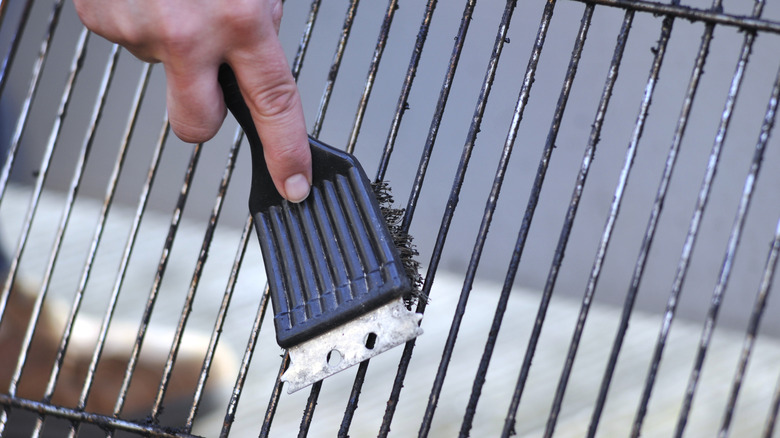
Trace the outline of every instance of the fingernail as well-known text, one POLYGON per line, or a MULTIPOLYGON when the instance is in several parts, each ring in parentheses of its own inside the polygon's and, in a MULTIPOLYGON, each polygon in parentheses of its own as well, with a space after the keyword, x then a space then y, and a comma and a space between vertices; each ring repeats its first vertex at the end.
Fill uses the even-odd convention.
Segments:
POLYGON ((306 199, 310 191, 310 185, 306 177, 302 174, 296 174, 286 179, 284 186, 287 199, 292 202, 298 203, 306 199))

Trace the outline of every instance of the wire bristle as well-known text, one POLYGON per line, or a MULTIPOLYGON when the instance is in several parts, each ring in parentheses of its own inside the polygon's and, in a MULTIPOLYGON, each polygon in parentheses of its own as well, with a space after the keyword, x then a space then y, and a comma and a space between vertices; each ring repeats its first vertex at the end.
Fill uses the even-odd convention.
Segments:
POLYGON ((422 292, 423 279, 419 271, 420 263, 415 259, 419 254, 413 242, 413 237, 407 232, 402 229, 401 222, 406 209, 394 207, 394 200, 388 183, 383 181, 372 182, 372 187, 380 207, 381 212, 391 233, 395 246, 398 250, 407 275, 412 281, 413 287, 413 291, 409 297, 404 297, 407 301, 407 305, 411 305, 416 300, 426 298, 422 292))

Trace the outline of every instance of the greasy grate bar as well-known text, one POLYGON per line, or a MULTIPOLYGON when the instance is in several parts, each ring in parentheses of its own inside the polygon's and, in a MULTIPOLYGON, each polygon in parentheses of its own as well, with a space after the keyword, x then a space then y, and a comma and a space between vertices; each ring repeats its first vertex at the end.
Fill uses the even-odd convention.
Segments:
MULTIPOLYGON (((751 16, 726 13, 720 0, 715 0, 709 9, 683 6, 680 1, 577 0, 573 2, 525 2, 539 4, 536 34, 521 56, 528 61, 524 71, 512 72, 517 91, 514 107, 507 111, 504 143, 496 146, 497 161, 492 174, 484 164, 473 164, 474 158, 490 152, 476 139, 492 116, 490 104, 511 92, 494 90, 501 83, 500 68, 517 55, 502 55, 521 25, 510 26, 522 2, 507 0, 489 24, 477 29, 469 26, 480 17, 476 0, 466 0, 424 140, 421 135, 412 152, 420 154, 418 165, 407 183, 410 191, 401 222, 402 231, 429 230, 431 237, 422 252, 428 257, 421 295, 432 299, 417 303, 417 312, 432 310, 447 298, 441 292, 449 292, 453 296, 452 310, 439 324, 444 330, 436 340, 434 358, 419 359, 430 346, 415 348, 427 339, 413 340, 397 353, 399 357, 393 371, 372 373, 379 358, 364 362, 354 371, 351 386, 341 391, 344 416, 327 418, 337 436, 366 434, 358 404, 369 405, 365 394, 378 385, 389 393, 371 413, 371 425, 381 437, 408 425, 397 423, 403 404, 416 402, 402 394, 423 387, 427 394, 418 406, 419 422, 413 425, 420 437, 459 433, 460 437, 485 433, 483 410, 507 409, 501 424, 490 424, 493 435, 510 436, 520 432, 550 437, 567 425, 567 405, 577 389, 577 368, 587 350, 587 331, 594 323, 595 298, 611 261, 608 249, 620 244, 620 213, 631 203, 629 180, 643 151, 650 147, 647 133, 652 130, 652 103, 664 92, 662 74, 675 47, 675 31, 688 22, 699 22, 700 38, 687 85, 682 90, 679 116, 672 131, 671 145, 658 175, 646 227, 637 235, 640 244, 625 294, 621 295, 622 309, 614 314, 614 341, 602 340, 603 371, 590 402, 580 409, 590 414, 578 434, 591 437, 599 432, 609 434, 607 420, 618 387, 621 360, 625 360, 631 324, 642 317, 634 310, 654 252, 663 233, 662 210, 675 197, 674 176, 687 171, 679 168, 678 157, 685 153, 683 138, 696 118, 694 103, 700 101, 705 80, 705 65, 718 53, 713 38, 718 29, 738 28, 740 44, 645 376, 635 387, 636 410, 626 432, 629 435, 652 434, 653 398, 658 398, 663 382, 662 365, 669 366, 672 323, 680 325, 679 307, 690 279, 695 247, 708 239, 705 213, 717 189, 715 175, 730 164, 724 156, 727 136, 734 141, 737 137, 732 126, 752 55, 762 38, 778 38, 780 23, 763 17, 765 1, 755 0, 751 16), (590 268, 570 326, 567 326, 560 360, 544 366, 556 370, 549 393, 549 408, 534 429, 525 429, 522 408, 537 403, 532 397, 540 361, 547 360, 545 336, 558 321, 550 322, 560 293, 561 274, 567 269, 565 255, 584 232, 577 232, 588 199, 587 182, 599 177, 597 149, 606 148, 610 118, 617 118, 621 83, 630 68, 624 60, 632 55, 630 46, 637 22, 653 15, 656 34, 646 77, 630 77, 630 81, 642 84, 636 119, 606 205, 603 228, 593 232, 597 237, 590 268), (549 216, 536 218, 544 209, 545 194, 552 197, 550 172, 555 171, 563 151, 553 154, 564 136, 599 12, 620 10, 623 13, 588 130, 579 139, 584 148, 582 157, 567 175, 575 180, 570 195, 555 200, 564 207, 555 219, 562 226, 557 240, 551 235, 543 236, 551 249, 552 260, 537 294, 533 295, 527 330, 513 336, 523 340, 513 345, 519 351, 503 384, 509 389, 500 401, 485 401, 494 386, 490 386, 491 373, 508 352, 501 338, 514 318, 511 302, 525 261, 536 256, 525 250, 540 222, 550 221, 549 216), (542 93, 532 86, 555 53, 544 45, 561 30, 554 27, 554 15, 574 8, 583 10, 576 33, 573 28, 565 72, 560 75, 560 91, 552 111, 536 172, 521 189, 506 184, 518 159, 537 162, 522 131, 542 93), (439 150, 434 150, 442 129, 448 129, 447 118, 459 108, 450 103, 452 91, 463 85, 455 82, 462 55, 476 32, 495 32, 481 82, 471 81, 473 112, 462 117, 469 120, 459 159, 445 181, 428 171, 436 167, 439 150), (470 310, 486 300, 480 292, 479 265, 491 250, 491 226, 526 187, 531 192, 515 220, 518 230, 500 284, 496 285, 495 307, 481 317, 489 321, 485 336, 474 344, 463 346, 469 337, 470 310), (452 242, 448 234, 468 212, 460 200, 467 196, 471 175, 483 172, 488 180, 483 209, 472 224, 475 238, 471 251, 464 250, 465 242, 452 242), (470 370, 460 418, 451 418, 447 410, 448 385, 456 385, 460 347, 479 359, 470 370), (443 208, 439 222, 426 227, 424 191, 438 183, 452 186, 442 197, 443 208), (447 256, 458 251, 466 253, 459 291, 436 290, 446 279, 447 256), (430 371, 422 383, 415 378, 414 367, 424 367, 430 371), (437 429, 439 422, 458 423, 456 429, 437 429)), ((80 390, 80 395, 72 407, 53 402, 101 248, 117 236, 103 236, 152 79, 152 68, 144 64, 129 107, 130 111, 69 312, 59 335, 55 360, 40 401, 16 394, 31 366, 33 340, 45 317, 44 305, 52 300, 50 291, 100 126, 111 105, 110 92, 116 87, 121 48, 112 45, 107 58, 46 266, 6 393, 0 393, 0 437, 8 432, 9 415, 20 410, 37 414, 32 436, 43 436, 52 418, 68 420, 68 436, 85 436, 82 424, 98 425, 102 436, 130 433, 165 437, 194 437, 219 346, 230 323, 231 303, 238 298, 242 268, 258 261, 245 259, 252 235, 253 219, 245 216, 228 277, 224 280, 185 420, 173 427, 164 426, 162 418, 175 366, 179 361, 185 333, 196 313, 202 278, 207 275, 207 262, 219 232, 224 207, 244 134, 236 131, 206 220, 204 234, 182 305, 170 312, 178 316, 148 416, 145 420, 127 421, 124 410, 134 377, 138 374, 142 351, 153 325, 154 310, 163 298, 163 280, 197 179, 195 170, 211 163, 200 163, 208 145, 193 145, 111 416, 88 410, 100 361, 105 361, 108 336, 126 292, 131 261, 142 241, 142 222, 151 214, 149 205, 165 154, 170 152, 168 118, 164 116, 80 390)), ((780 98, 780 68, 767 96, 747 172, 740 175, 741 190, 685 378, 676 382, 682 394, 671 435, 682 436, 690 431, 697 400, 702 398, 707 358, 715 347, 716 329, 729 284, 734 282, 740 250, 750 229, 751 207, 759 195, 762 162, 772 158, 771 139, 780 98)), ((81 29, 0 297, 0 325, 8 324, 12 294, 18 293, 15 288, 56 153, 67 145, 61 139, 89 47, 95 43, 88 31, 81 29)), ((780 220, 767 240, 771 244, 756 284, 739 284, 740 289, 758 289, 748 316, 733 376, 728 382, 717 433, 724 438, 735 432, 751 364, 759 354, 759 327, 771 300, 768 300, 780 256, 780 220)), ((397 142, 410 122, 404 118, 413 100, 424 49, 437 36, 428 34, 436 23, 436 0, 430 0, 421 8, 422 17, 391 116, 386 140, 377 160, 376 182, 393 179, 393 166, 412 167, 397 142)), ((253 361, 278 360, 277 353, 258 355, 263 339, 274 337, 267 324, 262 328, 269 307, 268 285, 251 284, 258 302, 251 325, 243 328, 244 354, 236 366, 235 382, 225 406, 219 436, 243 433, 237 430, 241 408, 253 401, 245 396, 258 390, 251 386, 253 361)), ((296 425, 278 424, 289 399, 284 394, 281 377, 290 364, 289 355, 284 352, 270 389, 268 405, 251 407, 255 424, 252 433, 274 437, 282 426, 301 435, 329 433, 316 430, 327 420, 317 415, 328 404, 322 400, 338 390, 333 379, 313 384, 296 425)), ((45 82, 42 77, 60 23, 64 0, 55 0, 10 138, 0 181, 0 204, 10 183, 26 135, 36 119, 33 104, 45 82)), ((384 70, 380 69, 384 53, 392 49, 394 20, 398 20, 399 1, 389 0, 377 15, 377 41, 369 56, 367 75, 360 85, 353 125, 343 124, 346 151, 374 142, 360 136, 371 116, 370 99, 384 70)), ((328 108, 339 102, 339 88, 350 73, 341 67, 350 62, 350 42, 359 28, 358 0, 349 0, 338 37, 331 38, 335 51, 329 64, 318 67, 309 59, 310 69, 324 71, 324 86, 310 131, 315 138, 329 135, 328 108)), ((33 0, 9 8, 9 1, 0 2, 0 29, 16 21, 0 68, 0 96, 13 88, 6 88, 28 21, 33 14, 33 0)), ((312 0, 292 65, 294 79, 300 80, 305 58, 317 42, 317 22, 328 18, 319 16, 332 5, 312 0)), ((780 379, 763 416, 763 427, 755 436, 774 436, 780 406, 780 379)), ((773 205, 762 205, 774 215, 773 205)))
POLYGON ((135 422, 102 415, 89 413, 84 411, 60 407, 46 403, 42 403, 9 396, 0 393, 0 401, 4 406, 25 409, 30 411, 37 412, 41 415, 55 416, 73 421, 75 423, 89 423, 99 425, 103 427, 128 431, 150 436, 178 438, 196 437, 198 436, 167 430, 159 426, 153 425, 146 425, 135 422))
POLYGON ((754 16, 740 16, 724 13, 719 3, 708 10, 700 9, 681 5, 677 2, 666 4, 641 0, 573 0, 585 3, 617 7, 631 11, 648 12, 654 14, 720 25, 733 26, 749 31, 780 33, 780 24, 754 16))

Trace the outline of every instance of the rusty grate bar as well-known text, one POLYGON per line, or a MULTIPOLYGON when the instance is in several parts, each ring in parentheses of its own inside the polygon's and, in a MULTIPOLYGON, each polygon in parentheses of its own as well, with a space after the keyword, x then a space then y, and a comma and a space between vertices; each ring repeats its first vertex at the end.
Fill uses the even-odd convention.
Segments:
MULTIPOLYGON (((700 228, 701 221, 712 189, 712 184, 717 168, 735 104, 755 36, 753 33, 746 33, 744 39, 739 59, 730 86, 729 91, 709 159, 706 171, 696 203, 695 211, 692 218, 668 301, 663 324, 659 333, 650 367, 639 406, 636 414, 631 436, 638 437, 641 431, 665 346, 667 342, 671 326, 690 262, 691 256, 700 228)), ((754 8, 754 15, 759 16, 764 3, 757 1, 754 8)), ((677 433, 681 434, 682 430, 678 428, 677 433)))
MULTIPOLYGON (((583 298, 582 304, 564 367, 557 387, 553 404, 548 420, 544 436, 552 436, 560 413, 566 388, 569 380, 588 314, 595 292, 603 263, 623 198, 631 169, 636 156, 639 142, 643 132, 660 71, 665 55, 672 29, 673 19, 668 17, 663 22, 660 36, 657 44, 654 49, 655 54, 634 130, 631 138, 619 181, 614 194, 609 214, 583 298)), ((625 41, 634 15, 634 11, 627 11, 624 21, 625 34, 621 33, 620 40, 625 41)))
POLYGON ((213 362, 217 345, 225 323, 227 311, 234 293, 235 287, 239 272, 251 233, 252 218, 249 215, 242 233, 241 238, 233 266, 231 270, 220 307, 209 342, 208 347, 196 388, 192 406, 185 425, 186 430, 191 431, 195 417, 203 397, 206 380, 213 362))
MULTIPOLYGON (((9 176, 15 161, 18 150, 18 146, 24 133, 28 119, 31 105, 37 91, 41 76, 49 51, 50 46, 59 21, 59 17, 62 9, 63 0, 59 0, 54 5, 49 20, 46 34, 40 48, 37 60, 33 68, 31 81, 25 98, 7 154, 0 178, 0 202, 1 204, 7 185, 9 176)), ((27 19, 26 16, 29 12, 26 5, 23 16, 14 38, 14 44, 18 38, 18 34, 22 32, 27 19)), ((4 288, 2 300, 0 298, 0 322, 4 312, 8 291, 4 288)), ((3 78, 7 77, 4 71, 3 78)))
MULTIPOLYGON (((468 300, 471 291, 490 225, 495 212, 499 195, 510 156, 514 146, 514 135, 522 117, 523 97, 529 90, 521 89, 518 106, 513 117, 508 139, 505 143, 480 225, 477 237, 465 277, 463 286, 448 335, 423 419, 420 430, 420 436, 427 436, 430 432, 431 423, 441 393, 448 367, 451 361, 455 344, 468 300)), ((502 16, 482 89, 469 132, 467 142, 461 161, 464 165, 464 172, 469 158, 466 154, 471 154, 484 114, 484 109, 495 78, 496 70, 506 39, 516 2, 508 0, 502 16)), ((532 79, 535 72, 536 63, 530 63, 525 75, 532 79)), ((531 80, 527 79, 522 83, 530 88, 531 80)), ((452 195, 457 196, 457 192, 453 188, 452 195)), ((454 184, 460 185, 462 180, 454 184)), ((465 417, 464 424, 469 420, 465 417)))
POLYGON ((763 438, 769 438, 773 435, 777 421, 780 410, 780 377, 779 377, 769 413, 763 433, 763 438))
MULTIPOLYGON (((765 154, 769 137, 776 120, 778 101, 780 97, 780 70, 779 68, 754 153, 749 172, 746 177, 742 194, 729 238, 727 249, 713 294, 701 337, 694 364, 689 380, 683 405, 681 409, 675 434, 681 436, 685 430, 693 401, 698 385, 705 358, 712 340, 721 304, 723 300, 733 267, 734 261, 743 231, 747 214, 754 194, 754 190, 765 154)), ((732 405, 726 409, 725 415, 730 417, 733 412, 737 393, 735 388, 732 405)), ((728 421, 724 419, 724 426, 721 430, 722 435, 726 433, 728 421)), ((755 335, 755 329, 749 328, 747 336, 755 335)), ((765 272, 765 276, 771 278, 771 274, 765 272)), ((760 6, 757 2, 755 9, 759 10, 760 6)), ((759 318, 753 314, 751 319, 759 318)), ((744 369, 746 362, 740 366, 744 369)))
POLYGON ((171 430, 152 424, 142 424, 113 417, 86 412, 82 410, 73 409, 57 406, 47 403, 38 402, 15 397, 0 393, 0 403, 4 406, 23 409, 37 413, 42 416, 54 416, 67 419, 77 423, 86 423, 104 426, 150 436, 148 435, 164 438, 203 438, 196 435, 192 435, 171 430))
MULTIPOLYGON (((495 41, 471 121, 448 201, 448 207, 443 215, 422 290, 423 297, 430 296, 431 288, 458 201, 458 197, 463 183, 468 165, 482 121, 500 57, 516 2, 511 0, 506 3, 503 15, 499 24, 495 41)), ((455 342, 450 342, 445 347, 437 375, 430 393, 428 404, 420 427, 419 436, 425 436, 429 433, 431 422, 438 400, 438 395, 446 373, 448 351, 450 354, 455 342)), ((454 68, 457 64, 476 2, 467 2, 463 15, 453 51, 451 62, 440 97, 440 103, 445 102, 449 92, 449 84, 450 73, 454 74, 454 68)), ((381 429, 380 436, 387 434, 392 417, 394 404, 400 394, 400 390, 415 344, 412 340, 405 347, 381 429)), ((422 184, 422 179, 430 158, 433 140, 424 149, 407 212, 413 211, 412 205, 422 184)), ((431 130, 438 129, 440 119, 438 111, 434 116, 431 130)), ((421 300, 417 306, 417 313, 424 313, 426 300, 421 300)), ((407 217, 401 226, 406 227, 411 219, 407 217)))
MULTIPOLYGON (((529 341, 503 430, 502 436, 508 436, 514 433, 517 412, 528 377, 534 354, 538 345, 542 327, 551 300, 553 289, 571 231, 572 224, 578 208, 584 186, 600 135, 606 113, 621 63, 632 16, 628 15, 624 21, 613 55, 611 63, 592 128, 588 143, 586 147, 580 169, 561 233, 540 303, 535 322, 529 341)), ((583 26, 575 47, 579 47, 584 39, 591 19, 592 9, 589 13, 587 9, 583 15, 583 26)), ((531 199, 536 202, 541 183, 537 174, 539 183, 535 183, 531 199)), ((541 169, 546 169, 549 151, 543 157, 540 167, 541 179, 544 175, 541 169)), ((525 223, 517 243, 525 239, 524 233, 525 223)), ((529 209, 526 209, 526 217, 529 217, 529 209)), ((581 53, 581 48, 574 53, 581 53)))
MULTIPOLYGON (((85 28, 81 33, 72 62, 68 78, 63 92, 55 121, 46 146, 39 173, 26 215, 24 228, 21 232, 15 253, 12 259, 3 288, 4 303, 0 311, 0 322, 5 311, 5 304, 15 281, 20 260, 26 247, 30 235, 32 220, 36 213, 45 181, 48 175, 53 154, 59 140, 63 121, 72 97, 73 88, 80 71, 89 35, 85 28)), ((8 393, 12 396, 16 395, 17 386, 27 359, 26 355, 31 341, 37 318, 37 314, 31 322, 25 335, 23 353, 19 356, 16 368, 9 384, 8 393)), ((8 411, 4 408, 0 418, 0 435, 2 435, 7 419, 8 411)), ((39 311, 43 298, 43 293, 37 299, 36 307, 39 311)), ((31 89, 35 88, 39 76, 35 76, 31 89)), ((40 60, 45 56, 45 51, 42 47, 40 60)))
POLYGON ((755 16, 742 16, 725 13, 720 6, 709 9, 701 9, 677 4, 666 4, 641 0, 572 0, 580 2, 622 8, 628 10, 646 12, 658 15, 663 15, 695 21, 736 27, 753 32, 761 32, 780 33, 780 23, 763 19, 755 16))
POLYGON ((367 76, 358 106, 352 129, 345 150, 352 153, 354 150, 371 93, 388 38, 390 29, 398 4, 397 0, 390 0, 381 25, 379 34, 369 67, 367 76))
MULTIPOLYGON (((534 190, 528 204, 519 236, 515 246, 504 283, 476 374, 459 435, 468 435, 472 428, 478 402, 482 393, 490 361, 493 355, 497 338, 517 271, 530 224, 539 198, 539 194, 559 130, 562 117, 580 58, 584 34, 581 30, 571 58, 546 143, 534 185, 534 190)), ((547 31, 553 11, 554 3, 548 3, 541 21, 535 44, 529 60, 527 69, 505 145, 505 150, 516 141, 517 130, 529 97, 530 91, 546 37, 547 31)), ((583 28, 587 28, 587 20, 583 20, 583 28)))
MULTIPOLYGON (((397 0, 390 0, 386 9, 377 41, 369 67, 367 76, 350 135, 345 150, 349 152, 353 152, 359 135, 366 109, 388 38, 390 29, 395 13, 399 6, 397 0)), ((360 362, 348 401, 339 431, 339 436, 347 436, 355 412, 357 408, 360 394, 370 360, 360 362)))
MULTIPOLYGON (((69 191, 67 196, 65 208, 63 212, 43 279, 43 284, 35 305, 28 328, 28 332, 23 343, 23 353, 20 357, 20 365, 17 371, 17 381, 21 374, 24 363, 23 357, 29 354, 34 329, 38 324, 45 299, 49 290, 54 269, 62 247, 64 233, 69 224, 75 200, 82 182, 85 167, 94 143, 96 128, 103 113, 108 89, 114 76, 117 61, 120 51, 118 46, 114 45, 99 88, 96 105, 92 114, 81 150, 69 191)), ((39 417, 34 434, 39 433, 44 418, 39 417)), ((88 34, 82 34, 85 38, 88 34)))
MULTIPOLYGON (((339 69, 350 34, 359 2, 359 0, 351 0, 346 13, 341 33, 328 75, 312 130, 311 135, 315 138, 319 136, 327 109, 333 90, 334 85, 338 75, 339 69)), ((303 43, 300 47, 306 47, 303 43)))
MULTIPOLYGON (((21 14, 20 15, 18 23, 7 52, 2 62, 2 67, 0 67, 0 96, 2 96, 5 86, 7 82, 8 74, 13 64, 20 42, 20 38, 23 33, 29 17, 32 6, 33 0, 27 0, 21 14)), ((4 0, 0 6, 0 25, 1 25, 6 13, 8 2, 4 0)))
MULTIPOLYGON (((413 217, 433 148, 454 77, 462 51, 475 5, 475 0, 468 0, 465 5, 442 86, 418 167, 401 226, 404 231, 408 231, 413 217)), ((395 412, 408 368, 415 343, 413 341, 406 344, 397 371, 379 432, 379 437, 386 437, 390 430, 390 426, 395 412)), ((416 70, 417 61, 414 57, 419 55, 414 51, 410 66, 414 63, 414 69, 410 68, 407 73, 404 85, 404 91, 398 105, 388 138, 395 138, 402 114, 398 111, 405 111, 407 104, 406 99, 408 95, 406 88, 411 87, 411 81, 416 70)), ((425 41, 433 5, 429 4, 426 15, 418 33, 418 50, 422 51, 421 40, 425 41)), ((385 168, 389 158, 389 152, 387 146, 382 161, 385 168)), ((424 311, 426 300, 421 300, 417 307, 417 312, 424 311)), ((423 285, 423 294, 429 293, 432 278, 425 278, 428 285, 428 293, 423 285)), ((384 170, 380 170, 379 175, 383 175, 384 170)))
POLYGON ((291 72, 296 82, 300 73, 311 36, 312 31, 319 11, 321 0, 315 0, 311 2, 310 10, 298 48, 298 49, 292 63, 291 72))
MULTIPOLYGON (((153 421, 158 421, 166 391, 170 381, 172 371, 181 343, 183 333, 192 310, 193 302, 208 255, 213 238, 215 229, 219 219, 223 204, 223 200, 231 179, 236 162, 242 138, 244 133, 239 129, 235 134, 233 144, 228 155, 228 160, 219 187, 214 206, 208 221, 208 226, 205 233, 190 285, 176 330, 169 355, 166 361, 157 396, 151 414, 153 421)), ((193 409, 188 423, 190 424, 196 409, 193 409)), ((194 406, 197 407, 198 400, 196 398, 194 406)), ((208 373, 203 376, 204 382, 208 373)), ((185 427, 189 430, 189 426, 185 427)))
MULTIPOLYGON (((384 180, 386 170, 389 164, 389 159, 392 152, 397 138, 398 132, 403 116, 408 108, 408 101, 411 90, 425 43, 426 42, 431 21, 436 5, 436 0, 428 0, 426 5, 425 12, 416 37, 415 44, 399 96, 391 125, 379 163, 377 173, 375 180, 380 181, 384 180)), ((437 112, 443 111, 443 105, 440 97, 440 102, 437 108, 441 105, 441 110, 437 109, 437 112)), ((426 145, 433 142, 430 139, 426 141, 426 145)), ((404 229, 408 232, 408 226, 404 229)), ((409 216, 408 212, 405 216, 409 216)))
POLYGON ((604 407, 608 391, 613 378, 619 354, 624 341, 640 284, 658 224, 659 217, 668 191, 669 184, 689 118, 695 95, 698 88, 713 36, 714 24, 708 24, 702 37, 702 42, 698 52, 674 135, 671 148, 665 163, 660 184, 651 213, 626 297, 618 329, 601 385, 587 435, 591 437, 595 435, 604 407))
MULTIPOLYGON (((270 428, 278 406, 282 391, 283 383, 281 380, 281 376, 290 364, 289 352, 285 352, 281 361, 278 374, 271 392, 271 397, 266 412, 259 437, 266 438, 270 435, 270 428)), ((264 303, 267 303, 269 295, 269 291, 267 287, 263 296, 264 303)))
MULTIPOLYGON (((149 169, 148 175, 143 187, 139 203, 125 248, 122 255, 122 259, 101 326, 98 338, 78 402, 78 409, 85 409, 93 385, 96 370, 106 344, 107 334, 115 313, 118 299, 126 275, 128 263, 137 239, 141 221, 147 208, 150 192, 158 171, 162 154, 169 132, 169 123, 166 115, 162 132, 149 169)), ((199 144, 193 150, 190 166, 187 173, 189 178, 193 174, 201 149, 199 144)), ((74 424, 70 432, 70 436, 76 436, 78 432, 78 424, 74 424)), ((173 242, 173 238, 166 240, 166 245, 170 246, 173 242)), ((142 342, 143 336, 138 336, 138 342, 142 342)), ((190 187, 187 183, 185 188, 190 187)), ((120 394, 120 398, 124 395, 120 394)))
MULTIPOLYGON (((345 16, 340 37, 334 54, 320 102, 311 133, 314 138, 318 137, 324 120, 332 93, 334 84, 338 76, 339 70, 344 53, 352 28, 359 0, 351 0, 345 16)), ((322 380, 313 384, 310 393, 309 400, 304 410, 299 432, 299 436, 306 436, 308 432, 321 387, 322 380)), ((277 385, 280 391, 274 390, 263 426, 263 430, 269 430, 278 401, 273 398, 281 396, 281 376, 286 369, 284 365, 289 359, 286 352, 277 379, 277 385)), ((310 30, 309 26, 313 26, 317 10, 313 4, 311 10, 307 27, 299 47, 299 53, 302 59, 309 41, 306 35, 310 30)))

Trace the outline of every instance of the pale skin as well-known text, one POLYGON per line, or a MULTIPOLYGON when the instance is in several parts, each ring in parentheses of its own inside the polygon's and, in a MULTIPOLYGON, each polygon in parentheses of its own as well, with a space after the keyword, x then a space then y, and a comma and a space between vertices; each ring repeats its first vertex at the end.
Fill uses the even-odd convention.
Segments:
POLYGON ((232 67, 263 144, 268 168, 278 191, 290 201, 300 202, 308 195, 311 182, 311 159, 300 96, 278 37, 282 8, 281 0, 74 0, 77 12, 85 26, 95 33, 123 46, 142 61, 163 63, 167 84, 167 106, 171 127, 178 137, 187 142, 197 143, 207 141, 217 133, 227 114, 217 76, 219 66, 225 62, 232 67))

